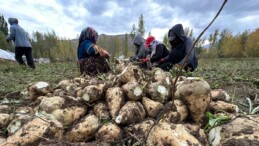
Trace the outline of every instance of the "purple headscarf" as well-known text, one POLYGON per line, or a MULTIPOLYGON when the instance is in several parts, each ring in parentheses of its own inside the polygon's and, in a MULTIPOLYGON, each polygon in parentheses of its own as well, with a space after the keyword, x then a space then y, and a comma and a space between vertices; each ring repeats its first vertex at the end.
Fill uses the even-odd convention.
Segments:
POLYGON ((97 38, 98 38, 98 34, 92 27, 88 27, 84 29, 83 29, 80 35, 79 40, 79 47, 80 45, 83 41, 88 40, 95 44, 96 44, 97 38))

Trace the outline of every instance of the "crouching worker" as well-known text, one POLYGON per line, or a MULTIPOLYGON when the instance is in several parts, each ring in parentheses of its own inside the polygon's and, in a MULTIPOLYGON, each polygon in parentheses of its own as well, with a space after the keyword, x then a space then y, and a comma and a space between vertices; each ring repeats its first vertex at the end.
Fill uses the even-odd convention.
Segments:
POLYGON ((133 43, 136 48, 135 55, 129 58, 131 59, 128 59, 132 62, 136 61, 140 61, 138 60, 144 58, 148 55, 148 51, 149 50, 145 49, 145 41, 142 37, 141 35, 136 35, 133 40, 133 43))
POLYGON ((110 69, 108 62, 109 56, 110 56, 108 52, 102 48, 96 45, 97 37, 98 39, 98 34, 93 28, 89 27, 88 27, 84 29, 83 29, 80 35, 79 40, 78 50, 77 52, 80 68, 80 70, 81 74, 85 74, 93 76, 99 73, 105 73, 111 70, 110 69))
POLYGON ((157 66, 159 65, 159 61, 163 58, 164 58, 169 55, 169 50, 167 48, 163 43, 156 40, 155 41, 155 37, 151 36, 146 39, 146 43, 145 48, 149 50, 149 54, 146 58, 140 59, 140 61, 142 64, 146 63, 148 68, 153 68, 151 67, 157 66))
MULTIPOLYGON (((168 71, 175 65, 182 65, 185 57, 188 53, 189 51, 192 47, 193 43, 192 39, 186 36, 185 36, 182 24, 176 24, 176 25, 172 27, 169 31, 168 35, 168 39, 171 45, 171 50, 170 54, 166 57, 161 59, 160 62, 162 63, 160 66, 163 70, 168 71)), ((190 54, 188 58, 184 68, 187 72, 191 71, 191 72, 195 70, 196 69, 198 65, 198 61, 196 55, 195 50, 193 49, 190 54)))

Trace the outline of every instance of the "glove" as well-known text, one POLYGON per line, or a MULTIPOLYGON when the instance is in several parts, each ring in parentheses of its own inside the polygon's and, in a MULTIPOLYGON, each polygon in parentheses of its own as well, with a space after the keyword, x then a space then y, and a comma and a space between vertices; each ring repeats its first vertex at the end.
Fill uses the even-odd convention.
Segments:
POLYGON ((8 39, 5 40, 9 43, 11 41, 8 39))
POLYGON ((140 59, 140 61, 142 64, 146 62, 150 61, 150 58, 143 58, 145 59, 140 59))
POLYGON ((163 63, 165 60, 165 58, 161 58, 160 61, 160 63, 163 63))
POLYGON ((134 56, 135 57, 131 57, 128 59, 132 62, 137 61, 139 61, 139 58, 134 56))

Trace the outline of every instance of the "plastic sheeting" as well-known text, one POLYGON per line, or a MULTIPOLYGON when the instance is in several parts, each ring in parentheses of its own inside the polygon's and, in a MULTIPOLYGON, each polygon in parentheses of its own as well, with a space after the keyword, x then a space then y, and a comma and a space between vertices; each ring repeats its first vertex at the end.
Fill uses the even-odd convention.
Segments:
POLYGON ((11 60, 15 61, 15 54, 11 52, 4 50, 0 49, 0 58, 4 59, 11 60))

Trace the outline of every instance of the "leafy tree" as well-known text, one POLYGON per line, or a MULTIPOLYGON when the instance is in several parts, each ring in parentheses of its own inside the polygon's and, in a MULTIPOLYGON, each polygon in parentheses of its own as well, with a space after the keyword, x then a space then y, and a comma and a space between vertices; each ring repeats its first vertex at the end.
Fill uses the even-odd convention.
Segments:
POLYGON ((234 46, 235 42, 235 38, 233 37, 232 32, 228 31, 226 31, 226 33, 223 40, 222 39, 222 44, 221 48, 223 52, 223 56, 226 57, 232 57, 235 55, 233 55, 235 52, 236 51, 234 46))
POLYGON ((218 40, 219 31, 220 30, 216 29, 213 34, 210 34, 209 39, 210 45, 210 49, 216 49, 216 44, 218 40))
POLYGON ((197 54, 197 55, 201 54, 202 50, 203 50, 203 46, 206 39, 206 37, 202 38, 204 39, 199 39, 195 46, 195 48, 194 48, 197 54))
POLYGON ((212 42, 214 46, 217 42, 219 33, 219 29, 216 29, 213 35, 213 41, 212 42))
POLYGON ((33 54, 35 58, 47 58, 51 59, 52 62, 59 61, 70 61, 75 60, 76 56, 76 50, 77 46, 75 47, 74 47, 69 39, 61 38, 58 37, 54 31, 45 33, 41 33, 37 31, 34 33, 33 34, 31 39, 33 50, 33 54))
POLYGON ((6 37, 8 34, 8 26, 6 21, 5 20, 3 15, 0 15, 0 48, 6 50, 13 52, 14 51, 14 47, 13 47, 12 43, 7 43, 6 38, 6 37))
POLYGON ((138 27, 138 32, 143 38, 145 35, 144 19, 142 13, 139 18, 138 27))
POLYGON ((121 38, 117 37, 115 39, 115 45, 116 55, 114 56, 119 57, 122 53, 120 42, 120 39, 121 38))
MULTIPOLYGON (((259 43, 258 45, 259 39, 259 28, 255 29, 255 31, 251 32, 249 30, 245 30, 244 32, 233 35, 231 31, 227 29, 224 29, 221 33, 217 28, 214 33, 210 34, 208 39, 210 44, 210 48, 208 49, 203 49, 199 50, 197 44, 195 47, 198 55, 200 51, 200 53, 199 57, 208 58, 214 58, 219 57, 217 58, 228 57, 259 57, 259 43)), ((203 42, 202 40, 201 43, 203 42)))
POLYGON ((2 15, 0 15, 0 31, 2 31, 2 32, 5 36, 8 35, 8 26, 6 21, 5 20, 4 16, 2 15))
POLYGON ((14 52, 14 48, 11 42, 9 44, 6 40, 6 36, 1 30, 0 33, 0 49, 8 50, 9 51, 14 52))
POLYGON ((219 58, 224 57, 225 57, 223 53, 224 52, 223 49, 223 43, 226 41, 224 41, 227 36, 228 32, 229 33, 231 32, 227 29, 224 29, 220 34, 220 38, 218 42, 216 48, 217 46, 217 53, 219 58))
POLYGON ((124 55, 126 59, 128 56, 129 47, 128 46, 128 35, 126 32, 124 42, 124 55))
POLYGON ((213 47, 212 43, 213 41, 213 35, 211 33, 209 36, 209 39, 208 39, 210 47, 208 48, 212 49, 213 47))
POLYGON ((110 48, 112 49, 109 51, 110 52, 112 61, 114 61, 114 58, 119 56, 120 51, 119 44, 120 46, 120 42, 119 37, 112 37, 109 39, 111 40, 106 42, 110 44, 109 47, 110 48))
POLYGON ((134 25, 133 23, 132 28, 130 35, 132 41, 133 40, 137 33, 137 30, 135 24, 134 25))
POLYGON ((250 35, 248 30, 245 30, 240 36, 240 43, 242 51, 242 57, 247 57, 247 43, 249 36, 250 35))
POLYGON ((259 57, 259 42, 258 44, 259 40, 259 28, 258 28, 250 34, 247 40, 247 52, 248 56, 253 57, 259 57))
POLYGON ((45 46, 47 47, 45 48, 49 59, 52 61, 56 61, 57 59, 59 60, 60 58, 57 58, 56 54, 55 54, 58 48, 58 40, 56 35, 54 31, 50 32, 47 32, 44 37, 45 37, 45 41, 49 44, 45 46))
POLYGON ((42 57, 46 58, 47 56, 45 52, 45 44, 44 35, 37 31, 36 32, 32 34, 33 38, 34 39, 30 39, 32 40, 33 54, 35 58, 39 58, 42 57))
POLYGON ((152 35, 150 31, 148 34, 148 37, 152 35))
POLYGON ((185 27, 187 28, 184 28, 184 31, 185 35, 192 38, 193 36, 193 29, 188 28, 190 27, 185 27))

